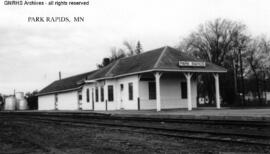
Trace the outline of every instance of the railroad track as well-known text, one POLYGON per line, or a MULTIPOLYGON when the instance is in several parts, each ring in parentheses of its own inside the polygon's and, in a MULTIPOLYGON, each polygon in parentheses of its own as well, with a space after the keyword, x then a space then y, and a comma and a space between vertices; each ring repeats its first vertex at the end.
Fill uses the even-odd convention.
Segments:
POLYGON ((139 133, 156 135, 160 135, 169 137, 191 139, 196 140, 225 142, 234 143, 254 145, 263 146, 270 146, 270 136, 261 134, 254 134, 226 132, 217 131, 201 130, 195 130, 168 128, 154 126, 148 125, 139 125, 135 123, 133 124, 128 124, 122 123, 116 122, 112 120, 111 121, 107 120, 108 116, 101 116, 99 115, 92 119, 86 119, 79 116, 68 116, 46 115, 26 115, 22 116, 14 114, 6 115, 1 114, 2 117, 8 117, 19 118, 20 120, 29 121, 29 119, 32 121, 48 123, 52 123, 60 125, 64 125, 84 127, 96 127, 109 129, 128 132, 135 133, 139 133), (106 121, 102 121, 102 119, 106 118, 106 121))
POLYGON ((7 115, 5 114, 12 115, 33 116, 33 115, 47 117, 67 117, 83 119, 87 119, 92 118, 90 119, 104 120, 105 117, 108 120, 114 120, 129 121, 156 122, 177 123, 197 124, 218 125, 229 125, 237 126, 258 127, 269 127, 270 130, 270 121, 260 121, 244 120, 246 121, 233 120, 219 119, 221 120, 205 119, 194 119, 190 118, 186 119, 182 118, 175 118, 177 119, 170 118, 150 117, 138 117, 126 116, 107 114, 102 114, 93 112, 85 113, 70 113, 44 112, 4 112, 0 113, 0 115, 7 115))

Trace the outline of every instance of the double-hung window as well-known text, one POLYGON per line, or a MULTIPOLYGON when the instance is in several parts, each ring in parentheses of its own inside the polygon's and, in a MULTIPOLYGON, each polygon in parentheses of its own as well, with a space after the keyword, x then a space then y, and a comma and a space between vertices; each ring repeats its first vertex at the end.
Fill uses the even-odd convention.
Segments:
POLYGON ((90 101, 90 97, 89 99, 90 95, 89 90, 88 88, 86 91, 86 100, 89 104, 90 101))
POLYGON ((109 85, 108 88, 108 101, 114 101, 114 90, 112 85, 109 85))
POLYGON ((182 99, 187 99, 187 82, 181 82, 181 95, 182 99))
POLYGON ((100 94, 101 92, 101 102, 104 102, 104 87, 102 85, 101 90, 100 94))
POLYGON ((148 83, 149 96, 149 100, 157 99, 156 98, 156 83, 151 81, 151 82, 148 83))
POLYGON ((129 96, 129 100, 133 100, 133 83, 129 83, 128 86, 129 96))
POLYGON ((98 102, 99 102, 99 92, 98 87, 96 87, 95 92, 95 101, 98 102))

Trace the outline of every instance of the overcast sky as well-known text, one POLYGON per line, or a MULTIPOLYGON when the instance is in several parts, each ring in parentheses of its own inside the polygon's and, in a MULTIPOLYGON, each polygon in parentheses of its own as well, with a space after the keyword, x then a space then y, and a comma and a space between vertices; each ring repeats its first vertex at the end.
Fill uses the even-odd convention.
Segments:
POLYGON ((70 6, 55 7, 49 6, 4 6, 2 0, 0 6, 0 93, 11 94, 14 90, 28 92, 36 89, 40 90, 53 81, 58 79, 58 72, 61 71, 64 78, 73 75, 90 71, 96 68, 96 64, 101 62, 102 58, 110 55, 110 47, 121 47, 123 41, 126 40, 133 42, 140 40, 145 51, 167 45, 174 46, 184 37, 196 29, 198 25, 217 18, 224 18, 239 21, 247 25, 250 34, 255 35, 265 34, 270 36, 270 17, 269 0, 90 0, 90 6, 82 6, 78 7, 70 6), (30 16, 85 16, 85 23, 28 23, 26 18, 30 16))

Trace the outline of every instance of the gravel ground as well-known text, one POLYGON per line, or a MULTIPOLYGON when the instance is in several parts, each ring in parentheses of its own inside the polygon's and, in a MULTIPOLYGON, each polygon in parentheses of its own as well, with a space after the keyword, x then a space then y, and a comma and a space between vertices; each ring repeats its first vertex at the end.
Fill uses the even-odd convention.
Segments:
POLYGON ((98 128, 78 126, 70 126, 54 124, 48 124, 39 122, 27 121, 21 121, 17 119, 0 119, 0 153, 7 153, 11 154, 20 153, 54 153, 58 154, 65 153, 77 154, 92 153, 141 153, 139 154, 146 153, 146 154, 153 153, 226 153, 228 152, 233 153, 237 152, 240 153, 270 153, 270 147, 253 146, 240 144, 235 144, 193 140, 177 138, 172 138, 155 135, 151 135, 127 132, 108 128, 98 128))

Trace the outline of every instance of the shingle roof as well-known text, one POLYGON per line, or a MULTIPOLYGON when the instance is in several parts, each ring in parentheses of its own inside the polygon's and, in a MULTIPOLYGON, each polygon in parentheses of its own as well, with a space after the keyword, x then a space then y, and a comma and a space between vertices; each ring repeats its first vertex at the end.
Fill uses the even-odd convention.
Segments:
POLYGON ((226 72, 226 69, 209 62, 206 62, 206 67, 179 67, 179 61, 194 61, 198 62, 203 60, 191 56, 185 53, 167 46, 153 50, 137 55, 120 59, 116 62, 106 67, 99 70, 93 74, 88 76, 89 80, 109 78, 136 73, 147 71, 174 71, 179 72, 177 71, 208 72, 226 72))
POLYGON ((152 69, 155 65, 158 60, 164 49, 165 48, 157 48, 159 49, 152 50, 135 56, 124 58, 119 60, 117 67, 116 66, 114 70, 112 70, 112 74, 115 76, 131 73, 144 71, 152 69))
POLYGON ((80 88, 81 84, 78 83, 84 79, 91 80, 96 80, 109 78, 113 78, 138 73, 155 71, 159 71, 190 72, 188 71, 197 72, 226 72, 226 69, 209 62, 206 62, 206 67, 179 67, 179 61, 194 61, 198 62, 203 60, 198 59, 176 49, 167 46, 160 48, 156 49, 137 55, 129 57, 122 58, 112 63, 101 69, 74 76, 67 78, 61 80, 55 81, 40 91, 40 95, 44 94, 58 92, 56 91, 75 90, 76 88, 80 88))
POLYGON ((159 48, 154 50, 153 50, 137 55, 129 57, 122 58, 111 64, 110 64, 107 66, 88 76, 88 79, 91 80, 102 78, 108 78, 113 77, 119 75, 126 74, 134 72, 138 72, 148 70, 153 68, 161 53, 164 49, 165 48, 159 48))
POLYGON ((178 63, 180 62, 178 61, 194 61, 199 62, 197 61, 203 62, 203 60, 199 59, 180 51, 170 47, 167 47, 162 57, 158 63, 157 67, 154 69, 165 69, 179 71, 184 71, 203 72, 226 72, 226 69, 209 62, 206 62, 206 66, 204 67, 179 67, 178 63))
POLYGON ((53 82, 49 85, 41 90, 38 95, 42 95, 50 93, 54 93, 58 92, 65 91, 73 90, 80 87, 81 86, 80 81, 86 79, 87 76, 95 72, 97 70, 93 71, 77 75, 61 79, 62 80, 57 80, 53 82))

